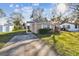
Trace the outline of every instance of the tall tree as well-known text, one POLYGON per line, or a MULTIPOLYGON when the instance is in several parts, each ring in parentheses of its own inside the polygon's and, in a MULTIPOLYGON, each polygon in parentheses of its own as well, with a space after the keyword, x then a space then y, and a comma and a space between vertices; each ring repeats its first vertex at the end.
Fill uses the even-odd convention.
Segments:
POLYGON ((39 8, 35 8, 37 9, 33 9, 32 14, 30 18, 34 19, 33 20, 33 21, 38 22, 42 19, 42 17, 43 9, 39 8))
POLYGON ((59 34, 60 30, 60 26, 59 26, 61 23, 62 18, 61 20, 62 16, 61 13, 58 17, 56 10, 53 10, 52 12, 53 16, 51 20, 51 21, 53 25, 53 32, 58 32, 59 34))
POLYGON ((11 19, 12 17, 14 26, 13 31, 19 30, 23 30, 24 28, 23 18, 24 18, 22 14, 20 13, 15 13, 15 12, 11 14, 11 19))
POLYGON ((69 5, 69 6, 72 10, 73 8, 73 15, 75 19, 74 20, 75 24, 79 26, 79 4, 77 2, 76 4, 74 3, 70 4, 69 5))

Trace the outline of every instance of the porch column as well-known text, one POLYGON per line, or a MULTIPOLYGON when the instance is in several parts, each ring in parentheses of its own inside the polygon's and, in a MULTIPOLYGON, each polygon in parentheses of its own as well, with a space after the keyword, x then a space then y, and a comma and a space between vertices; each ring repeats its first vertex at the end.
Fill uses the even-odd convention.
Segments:
POLYGON ((35 21, 34 26, 34 32, 37 33, 37 23, 35 21))

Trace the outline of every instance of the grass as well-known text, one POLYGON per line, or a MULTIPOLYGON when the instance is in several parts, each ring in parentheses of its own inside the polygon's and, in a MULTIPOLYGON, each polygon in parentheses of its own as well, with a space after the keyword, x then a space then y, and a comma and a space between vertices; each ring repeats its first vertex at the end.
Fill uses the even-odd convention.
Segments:
POLYGON ((55 46, 55 48, 58 54, 66 56, 79 56, 79 32, 61 32, 59 35, 52 34, 53 35, 40 35, 41 39, 49 45, 56 45, 55 46), (55 44, 54 44, 54 40, 56 40, 55 44), (54 35, 55 35, 55 39, 54 36, 54 35))
POLYGON ((79 56, 79 32, 62 32, 59 36, 55 36, 55 38, 57 41, 55 47, 57 51, 60 55, 71 56, 79 56))
POLYGON ((0 48, 2 48, 13 36, 17 35, 26 34, 25 30, 19 30, 19 31, 7 32, 0 32, 0 48))
POLYGON ((49 34, 41 35, 43 34, 38 34, 38 37, 43 41, 49 45, 52 45, 54 41, 53 42, 52 35, 53 34, 49 34))
MULTIPOLYGON (((43 34, 34 34, 36 35, 45 42, 49 45, 56 45, 55 46, 55 48, 58 53, 58 54, 66 56, 79 56, 79 32, 61 32, 59 35, 51 34, 41 35, 43 34), (54 44, 54 38, 56 41, 56 43, 54 44), (53 36, 55 35, 55 37, 53 36)), ((16 31, 12 32, 0 33, 0 48, 2 48, 6 42, 8 42, 13 36, 17 35, 26 34, 26 32, 24 31, 16 31)))

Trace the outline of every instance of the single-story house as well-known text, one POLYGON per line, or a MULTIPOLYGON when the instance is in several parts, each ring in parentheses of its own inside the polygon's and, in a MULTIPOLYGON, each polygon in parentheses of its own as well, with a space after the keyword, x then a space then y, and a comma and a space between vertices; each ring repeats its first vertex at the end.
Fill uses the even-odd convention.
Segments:
POLYGON ((12 25, 8 24, 3 24, 5 25, 0 25, 0 32, 11 32, 13 27, 12 25))
POLYGON ((11 32, 13 28, 13 25, 10 23, 9 22, 8 18, 4 17, 2 18, 0 18, 0 32, 11 32))
POLYGON ((26 23, 30 25, 26 25, 29 26, 31 31, 35 33, 39 33, 38 32, 39 29, 48 28, 52 29, 52 25, 50 21, 44 22, 36 22, 30 21, 26 23))
POLYGON ((56 25, 60 28, 62 28, 60 29, 64 28, 68 31, 79 31, 79 25, 77 25, 74 23, 66 22, 59 25, 60 24, 55 24, 50 21, 39 22, 29 21, 28 23, 27 21, 27 25, 29 23, 30 30, 35 33, 37 33, 39 29, 48 28, 53 29, 54 31, 55 26, 53 25, 56 25))
POLYGON ((66 22, 68 23, 63 23, 59 26, 62 28, 66 29, 68 31, 79 31, 79 25, 75 25, 77 24, 66 22))

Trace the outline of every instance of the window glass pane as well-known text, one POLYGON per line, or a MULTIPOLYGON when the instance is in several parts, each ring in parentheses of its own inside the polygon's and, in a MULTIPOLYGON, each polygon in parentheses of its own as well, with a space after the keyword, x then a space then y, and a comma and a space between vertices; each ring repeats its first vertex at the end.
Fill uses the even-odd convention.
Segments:
POLYGON ((70 26, 69 24, 67 28, 70 28, 70 26))
POLYGON ((77 28, 77 24, 75 24, 75 28, 77 28))

